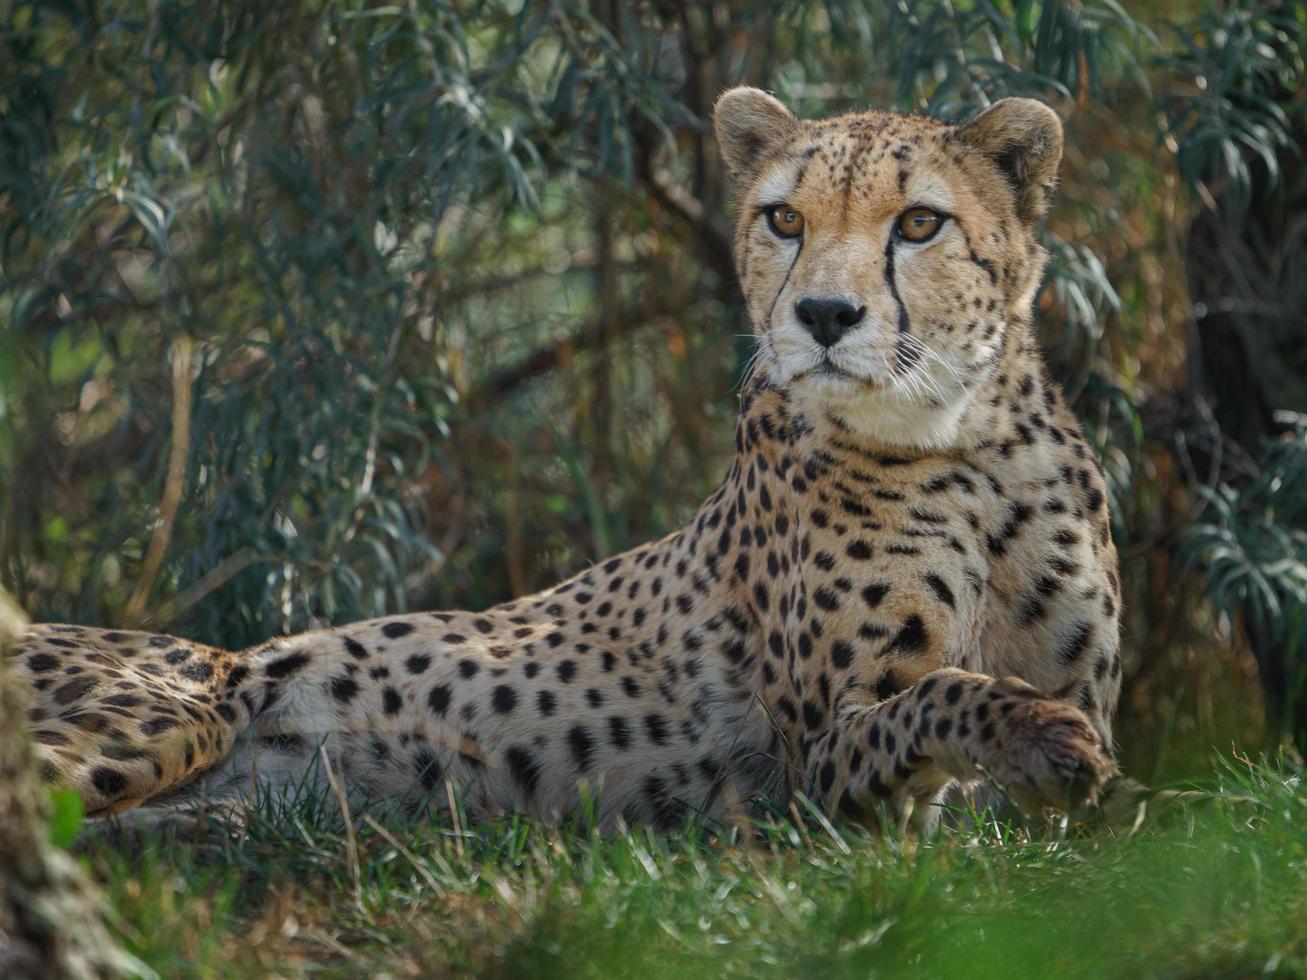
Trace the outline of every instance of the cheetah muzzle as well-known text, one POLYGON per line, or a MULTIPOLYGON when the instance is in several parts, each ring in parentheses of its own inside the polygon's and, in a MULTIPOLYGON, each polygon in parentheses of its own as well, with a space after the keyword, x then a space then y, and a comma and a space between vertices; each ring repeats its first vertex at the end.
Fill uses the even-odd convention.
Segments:
POLYGON ((11 659, 35 691, 30 725, 48 779, 76 787, 97 815, 123 810, 194 784, 210 799, 240 799, 254 783, 276 789, 329 765, 353 794, 437 810, 458 793, 470 814, 521 811, 557 820, 591 799, 598 822, 719 820, 763 793, 805 792, 832 812, 870 815, 938 797, 952 785, 993 777, 1025 808, 1068 807, 1093 796, 1113 770, 1111 720, 1120 693, 1119 584, 1102 473, 1032 340, 1031 307, 1047 260, 1035 232, 1053 191, 1063 140, 1057 115, 1034 100, 1004 99, 964 125, 874 111, 803 121, 765 92, 739 87, 722 96, 714 113, 718 140, 738 198, 734 254, 759 353, 741 398, 734 458, 722 483, 681 530, 592 567, 556 587, 479 612, 412 613, 279 639, 234 653, 167 636, 60 625, 33 628, 11 659))

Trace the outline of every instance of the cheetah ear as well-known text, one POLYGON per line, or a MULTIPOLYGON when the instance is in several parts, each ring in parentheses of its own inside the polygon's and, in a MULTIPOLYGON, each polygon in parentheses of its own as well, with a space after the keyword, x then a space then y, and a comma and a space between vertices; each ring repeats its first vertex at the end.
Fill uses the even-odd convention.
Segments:
POLYGON ((1016 192, 1017 213, 1023 221, 1033 222, 1044 215, 1050 206, 1063 147, 1063 132, 1060 119, 1052 109, 1037 100, 1024 98, 1007 98, 999 101, 959 128, 959 137, 991 158, 1016 192))
POLYGON ((757 175, 759 167, 769 154, 787 143, 800 127, 800 120, 775 97, 757 88, 742 86, 730 89, 719 98, 714 109, 714 122, 718 145, 729 172, 736 181, 743 182, 757 175))

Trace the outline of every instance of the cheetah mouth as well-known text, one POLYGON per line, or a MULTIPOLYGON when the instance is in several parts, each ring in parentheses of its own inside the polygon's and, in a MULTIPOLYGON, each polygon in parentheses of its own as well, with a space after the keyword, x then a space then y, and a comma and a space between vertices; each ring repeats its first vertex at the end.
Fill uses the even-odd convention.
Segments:
POLYGON ((876 380, 859 376, 838 366, 828 358, 824 358, 820 363, 795 377, 793 382, 814 382, 821 385, 847 391, 849 387, 864 390, 875 390, 885 387, 876 380))

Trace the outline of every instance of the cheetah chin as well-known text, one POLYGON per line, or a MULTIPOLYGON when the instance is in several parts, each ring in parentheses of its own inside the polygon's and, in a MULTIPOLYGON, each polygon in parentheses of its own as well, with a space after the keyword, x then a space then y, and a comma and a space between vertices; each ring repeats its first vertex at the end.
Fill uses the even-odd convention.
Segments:
POLYGON ((10 657, 33 690, 30 726, 48 780, 76 787, 96 816, 179 798, 238 806, 250 794, 326 779, 356 799, 384 798, 414 813, 438 812, 458 796, 470 816, 520 810, 551 821, 579 813, 599 824, 728 820, 760 798, 803 791, 830 811, 872 819, 938 800, 949 787, 991 777, 1025 808, 1070 807, 1093 796, 1113 772, 1111 722, 1120 691, 1119 584, 1102 471, 1045 367, 1031 333, 1031 306, 1046 260, 1035 230, 1051 199, 1063 143, 1059 118, 1040 102, 1008 98, 962 125, 874 111, 803 121, 765 92, 737 87, 718 100, 715 131, 737 195, 735 259, 759 351, 741 398, 734 457, 722 483, 681 530, 596 565, 553 588, 478 612, 411 613, 291 636, 235 653, 168 636, 67 625, 35 626, 10 657))

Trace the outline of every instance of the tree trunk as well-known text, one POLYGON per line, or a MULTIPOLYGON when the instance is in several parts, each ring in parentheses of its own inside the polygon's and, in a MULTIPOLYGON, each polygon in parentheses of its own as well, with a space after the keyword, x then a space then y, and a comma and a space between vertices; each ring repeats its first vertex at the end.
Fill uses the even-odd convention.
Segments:
POLYGON ((46 828, 46 795, 36 770, 25 728, 27 693, 8 667, 8 650, 16 641, 25 620, 5 592, 0 589, 0 976, 8 978, 83 978, 137 975, 147 971, 118 948, 102 922, 103 903, 72 858, 49 844, 46 828))

